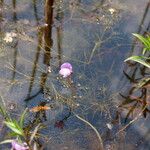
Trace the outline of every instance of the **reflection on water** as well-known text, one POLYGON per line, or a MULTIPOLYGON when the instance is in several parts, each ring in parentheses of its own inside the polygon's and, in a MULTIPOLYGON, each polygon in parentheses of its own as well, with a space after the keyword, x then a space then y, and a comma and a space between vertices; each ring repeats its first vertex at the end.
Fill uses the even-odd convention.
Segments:
MULTIPOLYGON (((135 54, 141 52, 141 48, 135 39, 131 40, 132 36, 131 33, 134 32, 144 35, 148 33, 150 29, 150 19, 149 0, 133 0, 122 2, 118 0, 113 1, 107 0, 93 0, 89 1, 75 0, 50 0, 42 1, 38 0, 28 1, 18 1, 20 0, 4 1, 0 0, 0 68, 0 95, 4 98, 10 112, 15 115, 26 107, 31 109, 37 106, 51 106, 50 110, 35 112, 37 113, 30 112, 30 116, 26 128, 32 128, 39 123, 43 123, 46 127, 41 132, 41 138, 43 134, 46 140, 47 137, 48 144, 44 138, 37 142, 41 145, 44 143, 44 149, 68 149, 95 150, 100 149, 98 139, 91 127, 77 118, 74 113, 78 114, 88 121, 95 127, 102 137, 105 149, 139 149, 148 150, 150 146, 148 142, 150 138, 148 134, 149 128, 148 122, 149 120, 149 103, 149 82, 143 83, 149 79, 149 70, 135 63, 124 64, 124 59, 132 53, 135 54), (65 61, 70 62, 73 66, 73 73, 70 79, 63 79, 58 74, 60 65, 65 61), (3 40, 7 32, 17 33, 17 37, 13 38, 12 42, 7 42, 3 40), (11 106, 15 106, 12 111, 11 106)), ((5 138, 1 136, 1 141, 5 138)))

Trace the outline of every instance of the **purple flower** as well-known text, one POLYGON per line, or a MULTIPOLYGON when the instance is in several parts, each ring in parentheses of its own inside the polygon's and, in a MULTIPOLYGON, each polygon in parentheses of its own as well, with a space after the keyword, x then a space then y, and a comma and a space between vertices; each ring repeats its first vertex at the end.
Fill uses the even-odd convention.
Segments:
POLYGON ((12 144, 12 149, 15 150, 29 150, 29 148, 26 143, 23 144, 19 143, 15 140, 13 140, 11 144, 12 144))
POLYGON ((59 74, 63 76, 63 78, 65 78, 69 76, 70 76, 73 71, 72 70, 72 65, 70 63, 66 62, 67 63, 63 63, 60 68, 59 74))

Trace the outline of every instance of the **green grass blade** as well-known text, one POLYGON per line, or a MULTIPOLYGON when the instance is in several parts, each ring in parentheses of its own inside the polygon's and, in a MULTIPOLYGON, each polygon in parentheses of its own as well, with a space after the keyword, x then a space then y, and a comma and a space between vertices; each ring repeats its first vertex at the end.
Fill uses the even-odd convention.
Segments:
POLYGON ((15 140, 10 139, 6 139, 8 140, 5 140, 1 142, 0 143, 1 144, 5 144, 10 143, 15 140))
POLYGON ((10 118, 6 110, 6 107, 3 99, 0 95, 0 112, 2 115, 6 120, 10 120, 10 118))
POLYGON ((15 119, 13 122, 15 125, 15 126, 22 134, 23 136, 23 129, 20 125, 15 119))
POLYGON ((150 63, 146 62, 146 59, 150 59, 149 58, 141 56, 132 56, 128 58, 125 60, 125 62, 131 60, 139 63, 149 68, 150 68, 150 63))
POLYGON ((148 51, 147 47, 146 49, 145 47, 142 52, 143 55, 145 55, 146 51, 148 51))
POLYGON ((11 131, 7 134, 9 138, 10 137, 15 137, 15 139, 18 135, 18 134, 12 131, 11 131))
POLYGON ((132 34, 139 39, 144 45, 149 51, 150 49, 150 44, 148 38, 146 38, 138 34, 134 33, 132 34))
POLYGON ((20 127, 23 128, 23 126, 26 114, 27 114, 28 108, 26 108, 22 114, 20 118, 19 123, 20 127))
POLYGON ((8 128, 9 128, 14 132, 19 135, 23 136, 23 131, 15 122, 11 122, 5 121, 4 122, 8 128))

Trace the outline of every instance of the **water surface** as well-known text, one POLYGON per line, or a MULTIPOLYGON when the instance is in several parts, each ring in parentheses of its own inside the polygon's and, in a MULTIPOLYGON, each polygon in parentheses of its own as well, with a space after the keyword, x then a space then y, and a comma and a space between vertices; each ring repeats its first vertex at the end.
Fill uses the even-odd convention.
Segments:
MULTIPOLYGON (((107 0, 89 0, 56 0, 51 7, 43 3, 46 1, 36 0, 30 1, 21 0, 5 1, 0 1, 0 69, 0 93, 3 98, 10 113, 16 116, 26 107, 30 108, 42 104, 54 105, 54 108, 40 116, 35 113, 31 113, 28 119, 32 121, 38 116, 47 127, 41 131, 41 135, 45 136, 47 140, 43 139, 41 141, 45 149, 78 150, 99 150, 99 142, 95 133, 89 126, 73 115, 76 113, 91 123, 98 131, 101 135, 103 140, 105 149, 110 150, 136 149, 141 150, 148 150, 150 146, 148 141, 150 140, 149 131, 149 113, 145 119, 142 115, 122 132, 118 132, 130 121, 135 118, 141 110, 140 105, 127 119, 125 124, 124 121, 128 112, 132 106, 125 108, 117 108, 129 95, 133 96, 137 96, 141 94, 140 90, 132 94, 132 88, 137 78, 149 76, 149 70, 138 66, 138 64, 128 65, 123 62, 130 55, 141 53, 141 48, 131 33, 138 33, 144 35, 149 31, 150 24, 149 23, 150 19, 149 0, 133 0, 123 1, 117 0, 113 1, 107 0), (60 65, 65 62, 70 62, 73 67, 73 73, 71 77, 72 82, 68 85, 66 80, 61 78, 58 73, 60 65), (4 40, 6 32, 13 32, 17 34, 9 44, 4 40), (64 125, 63 129, 58 125, 59 121, 63 121, 64 125), (60 98, 56 99, 56 90, 60 94, 60 98), (48 73, 47 68, 51 66, 51 73, 48 73), (112 129, 108 129, 108 124, 111 125, 112 129), (51 12, 47 11, 49 7, 51 8, 51 12), (66 96, 66 99, 61 98, 66 96)), ((149 96, 149 89, 146 89, 145 95, 149 96)), ((1 136, 1 140, 6 139, 6 136, 1 136)))

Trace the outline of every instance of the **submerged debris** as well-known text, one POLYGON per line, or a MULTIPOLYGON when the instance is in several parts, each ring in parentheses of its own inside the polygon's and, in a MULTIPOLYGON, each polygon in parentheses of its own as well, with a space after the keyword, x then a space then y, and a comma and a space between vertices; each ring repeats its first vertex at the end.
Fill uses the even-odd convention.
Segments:
POLYGON ((117 11, 113 8, 110 8, 108 9, 111 15, 115 13, 117 11))
POLYGON ((64 127, 64 121, 60 120, 61 121, 56 121, 54 126, 57 128, 63 129, 64 127))
POLYGON ((107 128, 111 130, 113 127, 114 126, 110 123, 107 123, 106 126, 109 127, 107 128))
POLYGON ((17 34, 13 32, 6 32, 5 35, 4 41, 7 43, 11 43, 12 42, 14 37, 17 37, 17 34))
POLYGON ((30 112, 37 112, 41 111, 50 110, 52 108, 48 106, 36 106, 32 108, 31 107, 30 112))

